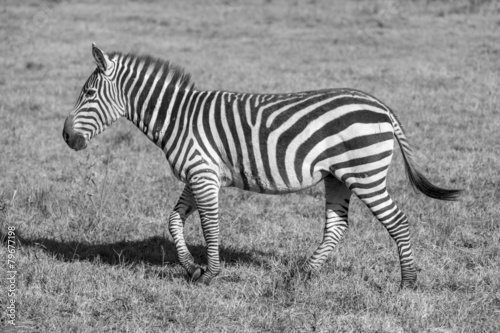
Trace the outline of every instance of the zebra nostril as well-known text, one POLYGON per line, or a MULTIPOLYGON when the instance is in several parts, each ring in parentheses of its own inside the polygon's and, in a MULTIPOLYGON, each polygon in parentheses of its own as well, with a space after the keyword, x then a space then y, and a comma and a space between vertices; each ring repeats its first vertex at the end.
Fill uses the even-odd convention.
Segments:
POLYGON ((69 139, 69 134, 65 132, 63 133, 63 137, 66 143, 68 143, 69 139))

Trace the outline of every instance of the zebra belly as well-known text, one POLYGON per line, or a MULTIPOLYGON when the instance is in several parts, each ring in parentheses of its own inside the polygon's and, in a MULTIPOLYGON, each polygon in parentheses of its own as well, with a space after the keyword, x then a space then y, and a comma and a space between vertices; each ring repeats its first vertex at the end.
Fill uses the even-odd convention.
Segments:
POLYGON ((280 185, 271 180, 266 177, 257 177, 251 172, 246 171, 240 172, 234 170, 224 173, 221 178, 221 185, 227 187, 234 187, 249 191, 267 194, 283 194, 296 192, 308 188, 317 184, 327 176, 328 172, 323 170, 318 170, 309 175, 303 177, 302 182, 285 185, 284 184, 280 185))

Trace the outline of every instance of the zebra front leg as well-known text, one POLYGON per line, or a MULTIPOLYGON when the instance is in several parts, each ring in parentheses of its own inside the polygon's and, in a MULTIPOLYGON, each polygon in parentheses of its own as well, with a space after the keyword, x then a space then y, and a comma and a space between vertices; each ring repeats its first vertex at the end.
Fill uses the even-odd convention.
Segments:
POLYGON ((220 273, 219 242, 219 188, 220 188, 218 180, 210 179, 211 174, 205 177, 195 176, 190 181, 190 186, 200 215, 201 225, 206 245, 207 253, 207 269, 197 281, 208 285, 212 279, 220 273))
POLYGON ((186 220, 192 213, 196 211, 196 204, 189 186, 186 185, 173 211, 170 215, 168 229, 174 241, 177 253, 177 257, 182 266, 193 280, 197 280, 202 274, 202 269, 194 263, 194 260, 186 245, 184 237, 184 225, 186 220))
POLYGON ((320 269, 329 255, 343 236, 348 227, 348 211, 351 192, 346 186, 332 175, 328 175, 324 180, 325 188, 325 196, 326 206, 325 208, 326 218, 323 239, 321 243, 305 264, 304 270, 309 273, 320 269))

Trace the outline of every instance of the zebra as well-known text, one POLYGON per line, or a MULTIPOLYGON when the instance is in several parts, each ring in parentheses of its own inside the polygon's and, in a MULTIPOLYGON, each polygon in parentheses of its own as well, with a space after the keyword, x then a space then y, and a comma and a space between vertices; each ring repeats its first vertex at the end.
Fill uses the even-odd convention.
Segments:
POLYGON ((351 195, 355 194, 371 211, 387 230, 397 246, 400 262, 401 288, 414 288, 417 276, 410 238, 408 218, 398 207, 387 191, 386 178, 394 150, 394 141, 398 142, 401 149, 406 172, 413 187, 431 198, 443 200, 457 200, 462 190, 440 188, 432 184, 420 171, 401 124, 392 110, 375 97, 355 89, 329 89, 291 93, 265 94, 197 90, 185 70, 168 61, 147 55, 126 54, 119 52, 106 53, 92 43, 92 54, 97 66, 84 85, 74 107, 64 122, 63 137, 68 146, 77 151, 85 148, 90 140, 102 132, 119 118, 125 117, 132 122, 154 143, 164 152, 173 175, 185 184, 183 191, 168 219, 168 229, 175 244, 178 260, 193 282, 208 284, 221 272, 219 253, 219 190, 223 187, 233 187, 266 194, 282 194, 296 192, 324 181, 325 195, 325 223, 323 239, 313 253, 299 269, 305 273, 317 272, 348 229, 348 212, 351 195), (183 230, 186 219, 198 209, 206 245, 207 265, 205 269, 195 263, 186 245, 183 230))

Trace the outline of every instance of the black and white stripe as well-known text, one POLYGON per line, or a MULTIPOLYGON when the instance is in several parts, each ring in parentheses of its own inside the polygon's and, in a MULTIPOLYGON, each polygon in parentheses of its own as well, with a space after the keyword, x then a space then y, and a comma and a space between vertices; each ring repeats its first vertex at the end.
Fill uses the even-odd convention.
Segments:
POLYGON ((169 230, 175 242, 180 263, 195 280, 207 283, 220 272, 219 251, 218 195, 220 187, 231 186, 256 192, 276 194, 295 192, 325 180, 326 220, 324 238, 304 267, 309 271, 319 269, 348 228, 348 210, 350 197, 353 192, 363 201, 386 228, 398 246, 403 286, 412 286, 416 279, 407 218, 392 200, 386 189, 386 178, 396 139, 401 147, 410 181, 420 191, 433 198, 452 201, 459 195, 459 190, 447 190, 432 185, 419 171, 399 121, 388 107, 374 97, 354 89, 333 89, 285 94, 250 94, 220 91, 198 91, 190 82, 189 76, 180 69, 167 62, 147 56, 126 55, 119 53, 106 54, 94 46, 93 51, 98 67, 86 82, 75 108, 66 121, 64 136, 69 145, 77 150, 85 147, 87 142, 121 116, 125 116, 163 150, 175 176, 187 184, 169 219, 169 230), (203 231, 207 246, 208 266, 205 272, 194 263, 184 241, 183 228, 186 218, 198 209, 203 231), (72 135, 85 137, 84 144, 72 139, 72 135))

